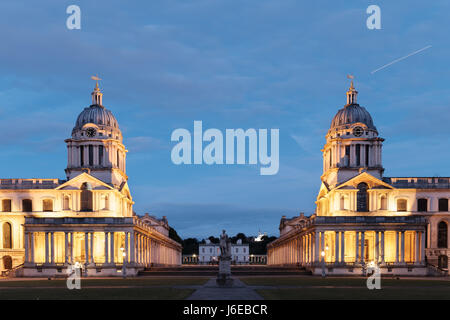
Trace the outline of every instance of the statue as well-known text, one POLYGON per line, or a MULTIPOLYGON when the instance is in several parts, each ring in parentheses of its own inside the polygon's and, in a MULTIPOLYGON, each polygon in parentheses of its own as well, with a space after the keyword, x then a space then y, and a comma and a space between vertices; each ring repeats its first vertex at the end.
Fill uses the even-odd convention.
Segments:
POLYGON ((220 236, 220 249, 221 257, 227 257, 231 256, 231 241, 225 231, 226 230, 223 230, 221 235, 220 236))
POLYGON ((226 233, 224 229, 220 236, 220 240, 219 244, 220 248, 219 265, 219 272, 217 277, 216 282, 219 286, 232 286, 233 280, 231 277, 231 240, 226 233))

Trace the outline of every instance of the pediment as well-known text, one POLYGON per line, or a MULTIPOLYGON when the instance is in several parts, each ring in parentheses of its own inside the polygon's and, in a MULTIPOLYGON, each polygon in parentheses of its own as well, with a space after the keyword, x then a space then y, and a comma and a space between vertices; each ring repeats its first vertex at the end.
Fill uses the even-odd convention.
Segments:
POLYGON ((92 188, 92 190, 111 190, 115 189, 113 187, 94 177, 85 172, 67 181, 61 185, 56 188, 58 190, 78 190, 81 188, 82 184, 87 182, 87 183, 91 184, 92 188))
POLYGON ((371 189, 375 189, 379 188, 386 189, 395 189, 394 187, 381 180, 366 172, 363 172, 358 175, 342 183, 334 189, 357 189, 358 184, 362 183, 366 183, 369 187, 371 189))

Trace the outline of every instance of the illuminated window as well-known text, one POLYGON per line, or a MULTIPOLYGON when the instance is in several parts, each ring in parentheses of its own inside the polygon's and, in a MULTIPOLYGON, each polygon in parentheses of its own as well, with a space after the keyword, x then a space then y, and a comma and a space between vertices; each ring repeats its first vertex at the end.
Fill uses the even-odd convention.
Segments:
POLYGON ((407 200, 403 199, 398 199, 397 202, 397 211, 399 212, 403 212, 407 211, 407 200))
POLYGON ((11 212, 11 199, 6 199, 2 200, 2 211, 5 212, 11 212))
POLYGON ((69 196, 65 195, 63 201, 63 210, 70 210, 70 200, 69 196))
POLYGON ((43 202, 43 211, 48 212, 54 211, 53 210, 53 201, 50 199, 44 199, 43 202))
POLYGON ((6 249, 12 249, 12 232, 11 224, 7 222, 3 224, 3 248, 6 249))
POLYGON ((387 198, 384 194, 382 197, 381 195, 380 202, 380 210, 387 210, 387 198))

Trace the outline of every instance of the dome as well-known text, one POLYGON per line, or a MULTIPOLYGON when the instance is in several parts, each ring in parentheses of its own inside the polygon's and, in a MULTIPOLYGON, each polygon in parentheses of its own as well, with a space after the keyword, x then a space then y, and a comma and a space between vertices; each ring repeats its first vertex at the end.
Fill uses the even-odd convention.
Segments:
POLYGON ((340 109, 334 117, 332 121, 330 129, 336 129, 348 125, 356 123, 362 123, 366 125, 370 129, 376 130, 376 127, 374 126, 372 118, 369 112, 363 107, 358 104, 347 104, 344 108, 340 109))
POLYGON ((73 129, 80 129, 84 125, 88 123, 92 123, 102 127, 106 126, 116 128, 118 129, 118 123, 111 111, 100 105, 92 105, 86 108, 81 112, 76 121, 75 128, 73 129))

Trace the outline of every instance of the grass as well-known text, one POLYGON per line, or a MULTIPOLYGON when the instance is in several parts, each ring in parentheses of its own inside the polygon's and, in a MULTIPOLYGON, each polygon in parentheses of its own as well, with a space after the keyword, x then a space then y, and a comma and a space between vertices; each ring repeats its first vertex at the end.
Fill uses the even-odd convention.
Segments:
MULTIPOLYGON (((181 277, 177 278, 169 277, 160 277, 156 278, 149 278, 111 279, 89 279, 81 278, 81 287, 110 287, 125 286, 136 287, 159 286, 169 286, 196 285, 204 285, 209 278, 187 278, 181 277)), ((46 288, 50 287, 61 288, 66 288, 66 279, 54 279, 52 280, 28 280, 0 281, 0 288, 23 287, 31 288, 36 287, 42 287, 46 288)))
POLYGON ((144 300, 178 300, 185 299, 196 290, 192 288, 176 287, 179 286, 192 286, 203 285, 210 278, 203 278, 197 277, 193 278, 181 277, 160 277, 156 278, 105 279, 81 279, 81 290, 68 290, 66 284, 66 279, 48 280, 9 280, 0 281, 0 300, 54 300, 83 300, 88 299, 101 300, 106 299, 110 300, 117 299, 144 300))
POLYGON ((273 288, 256 288, 256 292, 261 295, 264 299, 275 300, 329 299, 434 299, 450 299, 450 281, 443 280, 423 279, 412 279, 404 278, 400 279, 384 278, 381 279, 381 290, 369 290, 366 286, 366 278, 328 278, 314 277, 272 277, 268 278, 256 277, 244 277, 239 279, 246 284, 252 286, 273 286, 273 288))
POLYGON ((291 300, 318 299, 322 300, 333 299, 351 300, 366 299, 391 300, 429 299, 433 300, 450 299, 450 290, 447 288, 441 288, 431 288, 415 290, 411 290, 406 288, 383 288, 380 290, 369 290, 366 288, 300 288, 278 289, 258 289, 255 291, 265 299, 272 300, 291 300))
POLYGON ((11 288, 0 290, 0 300, 89 300, 114 300, 118 299, 131 300, 178 300, 185 299, 193 293, 194 289, 156 288, 146 287, 138 288, 82 288, 79 290, 69 290, 66 288, 52 288, 48 289, 36 288, 18 289, 20 288, 11 288))

